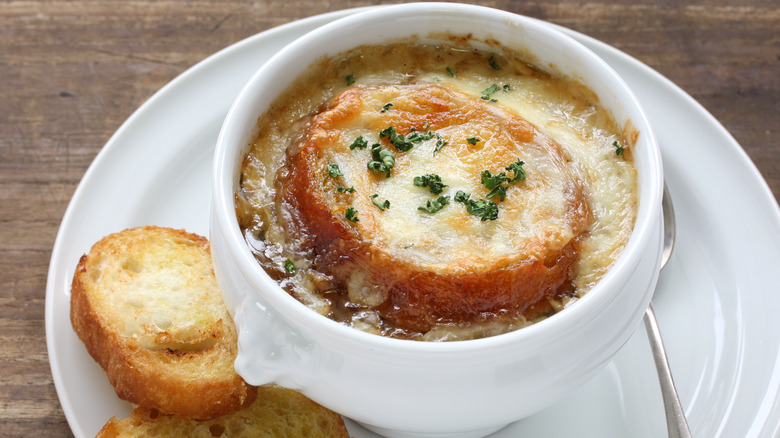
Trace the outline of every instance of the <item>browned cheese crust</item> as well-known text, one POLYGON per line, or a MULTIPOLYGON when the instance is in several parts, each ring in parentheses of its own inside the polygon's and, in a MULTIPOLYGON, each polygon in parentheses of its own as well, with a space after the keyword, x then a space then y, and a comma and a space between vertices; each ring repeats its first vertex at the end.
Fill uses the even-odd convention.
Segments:
POLYGON ((81 257, 74 275, 71 291, 71 324, 90 354, 104 369, 118 396, 139 406, 186 418, 209 419, 235 411, 253 403, 257 389, 247 384, 232 368, 238 348, 235 329, 217 287, 211 264, 209 243, 205 238, 179 230, 155 227, 140 227, 107 236, 94 245, 88 254, 81 257), (164 313, 169 327, 160 329, 151 314, 164 313), (187 288, 193 292, 186 298, 181 298, 179 287, 187 288), (181 305, 181 310, 161 309, 181 305))
MULTIPOLYGON (((349 88, 337 96, 312 119, 300 143, 288 150, 287 160, 277 179, 277 199, 288 234, 296 237, 297 245, 312 256, 315 268, 333 277, 343 290, 356 281, 382 288, 383 301, 374 307, 385 317, 401 328, 424 331, 436 324, 456 324, 483 321, 496 315, 513 315, 530 311, 545 298, 570 291, 577 258, 577 244, 592 219, 580 176, 572 171, 567 154, 555 142, 517 114, 481 99, 442 85, 430 85, 362 86, 349 88), (457 163, 458 169, 471 171, 477 179, 485 168, 496 174, 519 157, 527 159, 528 179, 508 189, 506 199, 500 202, 500 215, 497 221, 482 221, 450 198, 447 228, 469 242, 474 231, 489 234, 494 241, 502 239, 499 229, 510 230, 506 238, 516 245, 508 251, 478 255, 466 249, 466 242, 440 248, 446 259, 407 257, 389 233, 384 212, 372 205, 368 196, 394 177, 366 170, 367 149, 349 149, 356 132, 378 132, 392 125, 401 134, 430 131, 446 133, 448 144, 439 150, 437 159, 457 163), (551 185, 561 205, 558 212, 542 211, 545 207, 533 207, 536 199, 547 195, 551 185), (536 208, 534 231, 510 231, 521 225, 522 209, 536 208), (345 175, 335 179, 323 170, 327 163, 339 162, 345 175), (351 206, 360 213, 357 223, 346 219, 344 211, 351 206), (375 107, 382 102, 393 102, 392 109, 382 112, 375 107), (337 191, 339 185, 354 186, 355 194, 337 191), (465 141, 470 135, 480 139, 476 145, 465 141), (545 220, 556 223, 555 227, 544 227, 545 220)), ((398 152, 385 137, 377 140, 396 155, 392 174, 402 174, 405 167, 411 166, 406 152, 398 152)), ((483 198, 488 190, 471 193, 473 199, 483 198)), ((417 211, 421 221, 433 217, 417 211)))

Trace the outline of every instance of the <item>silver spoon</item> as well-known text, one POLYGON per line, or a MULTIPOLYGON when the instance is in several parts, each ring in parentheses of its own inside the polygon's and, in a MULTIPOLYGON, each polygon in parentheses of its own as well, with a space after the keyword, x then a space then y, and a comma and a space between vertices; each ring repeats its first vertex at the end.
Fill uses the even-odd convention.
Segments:
MULTIPOLYGON (((669 438, 690 438, 691 436, 685 416, 672 377, 661 335, 651 303, 645 313, 644 319, 659 378, 666 417, 668 434, 669 438)), ((662 205, 664 228, 664 242, 661 269, 666 265, 671 255, 675 239, 675 223, 673 205, 666 186, 664 186, 662 205)))

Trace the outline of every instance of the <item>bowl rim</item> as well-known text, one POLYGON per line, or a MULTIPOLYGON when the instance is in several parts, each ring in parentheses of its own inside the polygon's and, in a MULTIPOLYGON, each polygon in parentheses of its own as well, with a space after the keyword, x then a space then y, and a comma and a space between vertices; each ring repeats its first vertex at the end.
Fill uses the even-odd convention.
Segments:
POLYGON ((549 342, 549 337, 539 336, 539 332, 563 336, 592 317, 591 309, 602 307, 614 299, 617 292, 610 293, 629 272, 625 272, 643 256, 643 243, 653 238, 653 224, 660 220, 659 212, 663 183, 663 170, 658 144, 643 107, 625 81, 602 59, 585 46, 554 27, 536 19, 488 7, 456 3, 430 2, 381 6, 360 11, 338 19, 303 35, 275 54, 252 75, 235 99, 224 120, 217 139, 212 170, 212 235, 215 220, 237 267, 252 284, 255 289, 247 293, 260 294, 259 289, 265 289, 264 297, 288 322, 293 319, 308 330, 322 333, 345 345, 351 344, 399 353, 462 353, 507 348, 517 348, 518 344, 532 344, 542 338, 549 342), (274 77, 302 51, 313 44, 317 45, 332 32, 344 31, 367 20, 395 20, 424 13, 433 14, 460 14, 517 24, 561 43, 585 56, 613 81, 621 102, 634 109, 637 116, 630 119, 643 137, 648 167, 641 172, 649 175, 649 184, 643 184, 638 176, 640 198, 634 228, 620 255, 596 286, 570 306, 549 318, 514 331, 478 339, 438 342, 397 339, 368 333, 339 323, 313 311, 282 289, 259 265, 246 244, 239 227, 233 203, 238 159, 244 154, 246 130, 240 119, 246 118, 247 104, 257 90, 268 86, 264 76, 274 77))

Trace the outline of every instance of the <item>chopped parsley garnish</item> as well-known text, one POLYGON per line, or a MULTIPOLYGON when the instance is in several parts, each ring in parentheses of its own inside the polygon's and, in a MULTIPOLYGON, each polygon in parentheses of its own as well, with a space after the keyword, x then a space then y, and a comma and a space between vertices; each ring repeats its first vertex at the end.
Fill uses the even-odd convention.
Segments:
POLYGON ((506 170, 514 172, 513 178, 509 178, 504 171, 493 176, 489 170, 484 170, 481 175, 481 182, 490 191, 486 197, 490 198, 498 196, 501 201, 505 201, 507 186, 502 183, 506 183, 511 184, 520 181, 525 180, 526 174, 523 168, 524 162, 519 160, 505 167, 506 170))
POLYGON ((357 211, 353 206, 352 208, 351 206, 346 209, 345 214, 345 218, 351 222, 355 222, 359 221, 359 220, 357 216, 357 211))
POLYGON ((435 174, 426 174, 424 175, 415 177, 413 181, 413 185, 420 187, 428 187, 431 193, 436 194, 440 194, 447 185, 443 184, 439 175, 435 174))
POLYGON ((506 175, 504 171, 496 175, 491 175, 490 170, 484 170, 481 175, 481 181, 490 192, 486 196, 487 198, 491 198, 497 195, 501 201, 505 200, 507 187, 502 184, 504 182, 508 182, 511 180, 506 175))
POLYGON ((481 182, 488 190, 492 190, 507 180, 508 183, 509 179, 506 175, 504 171, 496 175, 491 175, 491 172, 488 170, 484 170, 481 174, 481 182))
POLYGON ((355 191, 354 187, 351 187, 347 188, 340 186, 338 186, 336 190, 342 193, 354 193, 355 191))
POLYGON ((514 172, 514 177, 507 181, 511 184, 519 181, 525 180, 526 176, 525 170, 523 169, 524 161, 518 160, 505 168, 506 170, 514 172))
POLYGON ((468 201, 471 195, 460 190, 458 190, 455 195, 454 198, 455 201, 464 203, 468 201))
POLYGON ((379 132, 380 138, 388 138, 390 142, 398 151, 403 152, 409 151, 413 148, 415 143, 420 143, 436 137, 437 139, 433 154, 435 155, 440 151, 442 147, 448 144, 439 134, 428 129, 429 126, 427 122, 422 129, 426 132, 418 132, 413 127, 408 135, 398 134, 395 126, 389 126, 379 132))
POLYGON ((355 79, 353 74, 349 74, 351 75, 346 76, 346 82, 348 86, 349 86, 355 83, 355 79))
POLYGON ((446 70, 448 74, 452 77, 456 77, 455 73, 453 71, 450 67, 447 67, 446 70))
POLYGON ((497 92, 501 89, 495 84, 492 85, 492 86, 482 91, 482 94, 489 96, 496 92, 497 92))
POLYGON ((380 131, 380 138, 388 137, 388 138, 398 151, 404 152, 412 149, 414 145, 412 141, 408 140, 404 135, 398 134, 394 126, 388 126, 388 127, 380 131))
POLYGON ((614 141, 616 142, 613 142, 613 146, 617 149, 615 151, 616 155, 621 156, 622 156, 624 152, 624 148, 618 141, 614 141))
POLYGON ((330 164, 326 166, 327 171, 330 176, 331 177, 335 178, 339 176, 343 176, 343 174, 340 170, 338 165, 336 164, 330 164))
POLYGON ((387 137, 397 150, 403 152, 409 151, 414 147, 414 143, 419 143, 432 138, 437 135, 434 131, 429 131, 422 133, 415 131, 413 127, 411 131, 407 136, 399 134, 394 126, 390 126, 380 131, 380 138, 387 137))
POLYGON ((499 197, 500 201, 504 201, 506 196, 506 191, 507 187, 503 185, 498 185, 486 195, 486 198, 491 198, 495 196, 499 197))
POLYGON ((489 61, 489 65, 495 70, 501 70, 501 66, 495 61, 494 55, 491 55, 489 61))
POLYGON ((481 217, 481 221, 496 220, 498 217, 498 207, 495 202, 488 200, 478 200, 480 201, 469 200, 467 204, 467 211, 471 214, 481 217))
POLYGON ((410 150, 413 146, 412 142, 407 141, 405 137, 402 135, 397 134, 396 128, 393 126, 388 126, 388 127, 380 131, 380 138, 388 137, 391 143, 395 146, 397 150, 402 151, 406 151, 410 150))
POLYGON ((296 267, 292 261, 288 258, 284 262, 283 266, 286 272, 291 275, 293 276, 295 275, 297 271, 296 267))
POLYGON ((386 103, 382 108, 380 112, 383 113, 387 112, 393 105, 393 103, 386 103))
POLYGON ((389 137, 391 142, 392 142, 394 137, 398 135, 395 127, 393 126, 388 126, 388 127, 380 131, 380 138, 389 137))
POLYGON ((482 140, 477 137, 469 137, 468 139, 467 137, 467 142, 471 145, 475 145, 480 141, 482 140))
POLYGON ((428 200, 425 206, 419 206, 418 210, 426 212, 430 214, 435 213, 439 211, 445 206, 449 204, 449 196, 440 196, 437 198, 428 200))
POLYGON ((437 135, 437 134, 431 131, 428 131, 424 133, 421 133, 414 131, 407 136, 407 141, 414 143, 419 143, 430 139, 437 135))
POLYGON ((448 143, 448 141, 444 140, 438 133, 436 134, 437 140, 433 153, 434 156, 440 151, 442 147, 446 146, 448 143))
POLYGON ((382 149, 380 143, 376 143, 371 146, 372 160, 367 163, 367 168, 376 173, 386 172, 386 177, 390 177, 390 171, 395 163, 394 157, 391 151, 382 149))
POLYGON ((507 93, 512 90, 510 84, 506 84, 504 85, 503 86, 503 90, 506 94, 507 93))
POLYGON ((367 147, 368 143, 362 136, 358 136, 353 142, 350 146, 350 150, 353 150, 357 148, 363 149, 367 147))
POLYGON ((491 102, 497 102, 497 100, 492 98, 492 95, 500 90, 500 89, 497 84, 493 84, 492 86, 486 89, 481 92, 483 95, 481 98, 484 100, 488 100, 491 102))
POLYGON ((482 200, 476 201, 469 199, 471 195, 461 191, 457 191, 454 200, 465 204, 468 213, 480 217, 481 221, 496 220, 498 216, 498 207, 495 202, 488 200, 482 200))
POLYGON ((372 202, 380 211, 383 211, 390 208, 390 201, 386 200, 382 202, 377 201, 378 194, 373 194, 375 195, 370 196, 370 198, 372 202))

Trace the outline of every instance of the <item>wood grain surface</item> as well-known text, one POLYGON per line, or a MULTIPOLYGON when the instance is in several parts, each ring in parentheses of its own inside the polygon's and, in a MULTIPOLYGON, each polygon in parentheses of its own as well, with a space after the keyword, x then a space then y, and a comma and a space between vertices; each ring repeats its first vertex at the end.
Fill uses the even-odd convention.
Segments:
MULTIPOLYGON (((203 58, 255 33, 311 15, 380 2, 343 0, 225 1, 1 1, 0 6, 0 373, 0 436, 65 437, 71 434, 57 397, 50 373, 44 329, 44 306, 48 264, 58 227, 69 201, 88 166, 118 126, 158 89, 203 58)), ((777 199, 780 190, 780 8, 775 0, 720 0, 680 1, 605 0, 505 1, 473 1, 477 3, 550 21, 595 37, 641 60, 673 81, 707 108, 739 142, 758 167, 777 199)))

